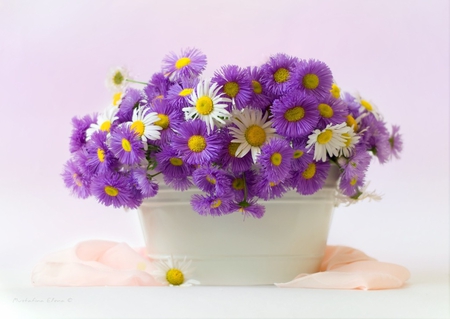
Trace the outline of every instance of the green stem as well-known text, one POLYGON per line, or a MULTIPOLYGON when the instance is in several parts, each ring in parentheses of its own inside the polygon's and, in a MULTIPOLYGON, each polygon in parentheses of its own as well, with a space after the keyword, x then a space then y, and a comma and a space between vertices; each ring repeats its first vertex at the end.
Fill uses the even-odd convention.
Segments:
POLYGON ((246 203, 247 199, 247 187, 246 182, 245 175, 243 172, 242 176, 244 184, 244 200, 246 203))
POLYGON ((163 172, 159 172, 157 173, 152 175, 148 175, 150 178, 151 179, 157 176, 163 172))
POLYGON ((133 83, 143 84, 144 85, 148 85, 148 83, 137 81, 129 79, 126 79, 125 81, 133 83))

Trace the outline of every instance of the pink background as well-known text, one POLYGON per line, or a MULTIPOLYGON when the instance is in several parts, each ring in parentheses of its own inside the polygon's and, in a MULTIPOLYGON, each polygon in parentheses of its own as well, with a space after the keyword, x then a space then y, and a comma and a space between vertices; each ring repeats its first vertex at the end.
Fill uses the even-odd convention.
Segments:
POLYGON ((385 194, 382 202, 361 204, 336 209, 329 242, 358 248, 381 260, 401 264, 410 269, 413 275, 448 274, 449 242, 449 6, 447 1, 380 0, 374 1, 87 1, 0 1, 0 101, 2 120, 1 130, 0 225, 0 266, 30 271, 35 263, 47 253, 65 248, 85 239, 105 239, 126 242, 134 247, 144 245, 137 214, 98 205, 95 199, 80 200, 70 196, 60 177, 63 164, 69 158, 68 144, 72 117, 103 110, 112 98, 103 83, 110 67, 124 64, 138 79, 145 81, 159 69, 161 60, 166 53, 190 46, 200 48, 208 57, 207 76, 223 64, 254 65, 262 63, 269 55, 281 52, 300 57, 320 59, 329 65, 339 85, 349 92, 358 91, 376 103, 389 124, 400 124, 404 139, 404 151, 401 159, 382 166, 375 161, 370 170, 371 188, 385 194))

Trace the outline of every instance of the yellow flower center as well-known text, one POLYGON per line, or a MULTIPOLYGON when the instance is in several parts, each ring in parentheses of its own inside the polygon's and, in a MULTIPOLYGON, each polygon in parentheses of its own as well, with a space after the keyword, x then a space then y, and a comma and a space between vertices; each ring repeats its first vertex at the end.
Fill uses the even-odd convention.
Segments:
POLYGON ((295 150, 293 156, 294 159, 297 159, 303 156, 304 152, 301 150, 295 150))
POLYGON ((257 81, 256 80, 252 80, 252 85, 254 93, 259 94, 263 93, 262 92, 262 88, 261 84, 257 81))
POLYGON ((113 102, 112 102, 114 106, 118 106, 119 101, 120 101, 122 96, 122 92, 118 92, 114 94, 113 97, 113 102))
POLYGON ((181 158, 173 157, 171 158, 169 159, 171 160, 169 160, 172 165, 175 166, 182 166, 183 164, 183 162, 181 158))
POLYGON ((230 156, 235 157, 237 156, 235 155, 238 147, 239 147, 240 144, 238 143, 230 143, 228 146, 228 151, 230 155, 230 156))
POLYGON ((183 58, 178 59, 175 64, 175 67, 178 69, 180 69, 190 64, 191 61, 190 58, 186 57, 181 57, 183 58))
POLYGON ((119 71, 118 71, 114 74, 113 79, 113 83, 116 85, 121 85, 124 80, 124 78, 123 74, 119 71))
POLYGON ((279 166, 281 164, 282 160, 282 155, 280 153, 276 152, 272 154, 271 159, 270 159, 272 164, 275 166, 279 166))
POLYGON ((308 165, 308 166, 302 174, 303 178, 308 179, 309 179, 313 178, 316 173, 316 164, 313 162, 308 165))
POLYGON ((361 105, 367 110, 370 112, 374 109, 373 108, 371 104, 367 101, 362 99, 361 101, 361 105))
POLYGON ((340 97, 340 88, 334 83, 333 82, 332 87, 330 91, 333 97, 337 99, 338 98, 340 97))
POLYGON ((213 110, 213 103, 212 99, 208 96, 203 96, 199 98, 196 103, 196 109, 199 114, 204 115, 209 115, 213 110))
POLYGON ((131 152, 132 148, 130 143, 128 139, 123 138, 122 141, 122 146, 123 150, 127 152, 131 152))
POLYGON ((287 121, 292 122, 296 122, 302 119, 304 116, 305 115, 304 108, 300 106, 296 106, 294 107, 289 109, 285 112, 284 117, 287 121))
POLYGON ((119 194, 119 190, 117 188, 110 186, 105 186, 104 189, 105 193, 110 196, 115 197, 119 194))
POLYGON ((142 136, 144 134, 145 126, 143 122, 139 120, 135 120, 131 125, 131 129, 135 131, 138 136, 142 136))
POLYGON ((350 184, 351 185, 353 186, 356 185, 357 181, 357 177, 355 177, 351 179, 350 184))
POLYGON ((108 121, 103 122, 100 127, 100 130, 103 131, 109 132, 110 131, 111 123, 111 122, 107 120, 108 121))
POLYGON ((206 178, 206 180, 210 183, 214 185, 216 184, 216 179, 213 177, 209 175, 207 175, 206 178))
POLYGON ((217 199, 211 203, 210 207, 213 208, 218 208, 220 205, 221 207, 222 201, 219 199, 217 199))
POLYGON ((347 133, 343 133, 342 135, 345 139, 345 147, 349 147, 351 143, 352 140, 351 139, 350 135, 347 133))
POLYGON ((315 89, 318 87, 319 83, 319 79, 317 75, 313 74, 306 74, 303 78, 302 82, 304 87, 308 89, 315 89))
POLYGON ((357 131, 358 126, 356 121, 353 117, 352 115, 347 115, 347 117, 346 124, 351 127, 352 127, 355 132, 357 131))
POLYGON ((171 268, 173 269, 168 270, 166 274, 166 280, 171 284, 177 286, 177 285, 181 285, 184 281, 184 277, 183 273, 179 270, 175 268, 171 268))
POLYGON ((263 128, 257 125, 251 125, 246 129, 245 134, 246 141, 252 146, 257 147, 261 147, 259 146, 263 145, 266 140, 266 133, 263 128))
POLYGON ((159 119, 159 120, 154 123, 155 125, 160 126, 163 130, 168 128, 170 121, 168 116, 164 114, 159 114, 157 115, 159 119))
POLYGON ((100 162, 104 162, 105 158, 105 153, 103 149, 99 148, 97 150, 97 155, 100 162))
POLYGON ((234 82, 227 82, 224 86, 224 91, 229 97, 233 98, 238 94, 240 89, 238 83, 234 82))
POLYGON ((245 183, 243 179, 241 178, 238 178, 234 179, 232 183, 232 187, 236 190, 243 190, 245 186, 245 183))
POLYGON ((333 116, 334 112, 332 108, 327 104, 322 103, 318 105, 318 109, 321 116, 325 118, 330 118, 333 116))
POLYGON ((317 142, 320 144, 324 144, 328 143, 331 139, 333 135, 333 132, 330 130, 325 130, 325 132, 320 133, 317 138, 317 142))
POLYGON ((178 95, 184 97, 188 96, 193 92, 193 88, 187 88, 183 89, 182 91, 180 91, 178 95))
POLYGON ((78 187, 81 187, 82 186, 82 182, 81 182, 80 178, 79 178, 77 173, 74 173, 72 176, 74 181, 78 187))
POLYGON ((283 83, 287 81, 289 79, 290 75, 290 71, 284 68, 280 68, 274 73, 273 77, 275 81, 275 82, 279 83, 283 83))
POLYGON ((279 184, 274 182, 269 182, 269 186, 272 187, 276 186, 279 184))
POLYGON ((191 151, 198 153, 198 152, 202 152, 206 147, 206 141, 204 137, 200 135, 194 135, 190 137, 188 141, 188 146, 191 151))

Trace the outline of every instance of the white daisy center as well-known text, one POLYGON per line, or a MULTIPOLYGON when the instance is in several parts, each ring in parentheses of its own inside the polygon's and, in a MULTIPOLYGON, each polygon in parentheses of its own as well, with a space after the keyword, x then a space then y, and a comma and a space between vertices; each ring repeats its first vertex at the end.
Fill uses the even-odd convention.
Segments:
POLYGON ((308 167, 304 170, 306 171, 303 171, 302 175, 304 179, 309 179, 313 178, 316 173, 316 166, 314 162, 313 162, 308 165, 308 167))
POLYGON ((367 101, 362 99, 361 102, 360 102, 363 107, 370 112, 373 111, 373 108, 371 104, 367 101))
POLYGON ((295 150, 293 156, 294 159, 297 159, 303 156, 304 152, 301 150, 295 150))
POLYGON ((97 150, 97 156, 100 162, 104 162, 105 158, 105 153, 103 149, 99 148, 97 150))
POLYGON ((130 128, 135 131, 138 136, 142 136, 144 133, 145 128, 145 124, 141 121, 139 120, 137 120, 132 123, 130 128))
POLYGON ((290 76, 290 71, 285 68, 280 68, 274 73, 273 77, 275 81, 275 82, 279 83, 283 83, 287 81, 288 80, 290 76))
POLYGON ((325 130, 325 131, 319 134, 317 138, 317 142, 320 144, 325 144, 329 142, 332 138, 333 134, 332 130, 325 130))
POLYGON ((265 143, 266 139, 266 133, 263 128, 257 125, 251 125, 246 129, 245 134, 245 138, 248 143, 249 144, 254 147, 259 147, 265 143))
POLYGON ((217 199, 211 203, 210 207, 213 208, 217 208, 221 206, 222 202, 220 199, 217 199))
POLYGON ((321 116, 325 118, 331 118, 334 114, 334 112, 330 105, 323 103, 322 103, 318 105, 318 109, 321 116))
POLYGON ((349 147, 351 144, 351 140, 352 142, 351 136, 347 133, 343 133, 342 135, 345 139, 345 147, 349 147))
POLYGON ((103 131, 109 132, 111 126, 111 122, 107 120, 108 121, 103 122, 100 127, 100 130, 103 131))
POLYGON ((239 92, 240 89, 238 83, 234 82, 227 82, 224 86, 224 90, 225 94, 226 94, 232 98, 236 97, 236 96, 239 92))
POLYGON ((281 164, 282 160, 282 155, 280 153, 276 152, 274 153, 273 153, 270 160, 273 165, 275 166, 279 166, 281 164))
POLYGON ((191 63, 191 59, 187 57, 183 57, 179 59, 178 59, 175 64, 175 67, 178 69, 180 69, 190 64, 191 63))
POLYGON ((257 80, 252 80, 252 82, 253 92, 257 94, 261 94, 262 92, 262 87, 260 83, 261 82, 255 81, 257 80))
POLYGON ((296 106, 294 107, 289 109, 285 112, 284 117, 287 121, 292 122, 296 122, 300 120, 304 117, 305 113, 304 108, 300 106, 296 106))
POLYGON ((124 78, 123 74, 119 71, 118 71, 114 74, 113 79, 113 83, 116 85, 121 85, 124 80, 124 78))
POLYGON ((171 160, 169 160, 172 165, 175 166, 182 166, 183 164, 183 162, 181 158, 173 157, 171 158, 169 159, 171 160))
POLYGON ((184 281, 184 276, 182 272, 178 269, 174 268, 170 269, 169 269, 166 274, 166 280, 171 284, 177 286, 177 285, 181 285, 184 281))
POLYGON ((197 101, 195 106, 198 113, 202 115, 209 115, 213 110, 213 103, 212 99, 208 96, 201 96, 197 101))
POLYGON ((158 121, 154 122, 155 125, 160 126, 163 130, 168 128, 170 121, 168 116, 164 114, 157 114, 157 115, 159 119, 158 121))
POLYGON ((104 189, 105 193, 110 196, 115 197, 119 194, 119 190, 116 188, 112 186, 105 186, 104 189))
POLYGON ((197 153, 203 151, 206 147, 206 141, 204 137, 200 135, 194 135, 190 137, 188 141, 188 146, 190 150, 197 153))
POLYGON ((180 91, 178 95, 184 97, 188 96, 193 92, 193 88, 187 88, 183 89, 182 91, 180 91))
POLYGON ((351 127, 353 127, 353 130, 356 132, 358 126, 356 121, 353 117, 352 115, 347 115, 347 117, 346 124, 351 127))
POLYGON ((122 145, 123 150, 127 152, 131 152, 132 148, 131 144, 130 144, 129 140, 128 140, 124 138, 123 138, 121 143, 122 145))
POLYGON ((307 74, 303 77, 302 82, 304 87, 308 89, 315 89, 318 87, 319 83, 319 79, 317 75, 315 74, 307 74))

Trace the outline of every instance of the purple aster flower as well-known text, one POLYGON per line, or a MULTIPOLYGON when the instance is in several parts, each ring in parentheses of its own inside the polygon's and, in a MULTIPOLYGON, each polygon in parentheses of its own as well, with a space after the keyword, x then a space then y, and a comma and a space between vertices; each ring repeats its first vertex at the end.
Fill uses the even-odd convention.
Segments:
POLYGON ((252 199, 246 201, 244 200, 238 203, 232 202, 231 205, 231 211, 234 212, 241 212, 244 216, 244 218, 250 216, 256 218, 260 218, 264 215, 265 211, 265 207, 263 205, 257 204, 257 199, 252 199))
POLYGON ((317 97, 321 97, 328 96, 332 87, 333 79, 331 71, 327 65, 320 61, 311 59, 307 61, 303 60, 298 62, 297 67, 293 75, 293 81, 291 82, 290 89, 303 91, 308 94, 312 94, 317 97))
POLYGON ((228 97, 234 102, 237 109, 241 109, 247 106, 252 94, 252 83, 249 77, 248 71, 239 67, 235 65, 227 65, 216 71, 211 81, 213 83, 217 83, 221 88, 219 92, 224 93, 228 97))
POLYGON ((288 191, 290 186, 288 181, 286 182, 282 180, 275 182, 269 179, 264 175, 259 175, 255 187, 257 196, 265 200, 268 200, 281 197, 288 191))
POLYGON ((175 177, 167 175, 163 175, 163 178, 166 185, 174 189, 179 191, 183 191, 189 189, 193 184, 191 180, 186 176, 179 177, 175 177))
POLYGON ((193 209, 201 215, 206 216, 219 216, 224 215, 230 213, 231 205, 231 198, 223 194, 222 196, 214 195, 209 195, 203 196, 205 195, 194 194, 191 199, 191 205, 193 209))
POLYGON ((285 95, 273 102, 271 118, 273 122, 273 126, 279 134, 292 138, 296 138, 306 136, 314 130, 319 119, 319 112, 317 108, 318 103, 314 97, 308 96, 303 93, 297 92, 293 92, 285 95))
POLYGON ((84 174, 80 168, 72 158, 66 162, 62 175, 65 186, 71 190, 71 193, 83 199, 88 197, 91 195, 90 188, 90 182, 91 180, 89 175, 84 174))
POLYGON ((70 152, 73 153, 77 151, 83 147, 86 143, 86 132, 89 127, 93 124, 97 122, 97 114, 92 115, 94 116, 87 115, 82 118, 72 117, 72 123, 73 127, 72 132, 70 139, 70 152))
POLYGON ((139 191, 143 198, 148 198, 152 197, 156 195, 159 189, 159 185, 153 180, 151 178, 150 179, 146 169, 142 168, 136 168, 131 171, 131 175, 133 180, 136 187, 139 191))
POLYGON ((347 92, 345 92, 342 94, 342 98, 343 102, 347 105, 347 108, 351 116, 356 119, 357 118, 361 115, 360 110, 360 106, 361 106, 356 99, 356 98, 347 92))
POLYGON ((160 134, 160 139, 154 141, 155 144, 160 145, 165 144, 170 142, 174 133, 174 129, 176 131, 181 123, 184 122, 184 113, 170 105, 165 101, 163 99, 160 103, 156 103, 151 107, 151 111, 156 113, 159 119, 159 120, 153 123, 153 124, 161 127, 160 134))
POLYGON ((117 160, 114 155, 108 147, 107 140, 108 132, 104 131, 97 131, 92 134, 91 138, 87 144, 87 148, 88 157, 86 162, 86 166, 94 173, 100 172, 101 173, 106 171, 111 170, 116 166, 117 160))
POLYGON ((339 124, 343 122, 346 122, 348 113, 348 109, 346 104, 340 99, 335 99, 330 93, 326 96, 317 98, 319 103, 317 107, 319 112, 319 120, 318 125, 315 127, 319 129, 323 129, 329 124, 339 124))
POLYGON ((345 175, 347 178, 351 178, 351 176, 357 175, 361 172, 365 172, 368 168, 371 161, 372 157, 367 151, 364 145, 356 146, 352 155, 347 159, 342 157, 338 159, 339 164, 343 170, 342 175, 345 175))
POLYGON ((253 170, 249 170, 239 174, 232 176, 231 181, 231 190, 235 201, 240 202, 247 198, 252 198, 256 196, 256 175, 253 170))
POLYGON ((308 164, 306 169, 302 171, 295 171, 291 179, 291 184, 293 188, 295 188, 298 193, 304 195, 309 195, 313 194, 323 187, 327 178, 330 165, 328 161, 324 162, 320 161, 319 162, 313 161, 308 164))
POLYGON ((193 171, 193 166, 183 161, 179 152, 169 144, 163 144, 161 148, 160 152, 156 153, 155 157, 158 164, 156 170, 170 177, 179 178, 184 177, 191 176, 193 171))
POLYGON ((155 73, 152 77, 148 84, 144 89, 144 92, 146 96, 146 100, 152 103, 160 99, 162 99, 166 96, 169 89, 172 84, 162 73, 155 73))
POLYGON ((220 136, 222 140, 221 144, 225 147, 221 147, 219 156, 219 160, 224 168, 228 168, 235 174, 241 173, 250 169, 253 163, 253 160, 250 152, 242 157, 236 157, 236 151, 240 144, 231 142, 234 138, 235 139, 227 128, 223 128, 220 133, 220 136), (225 146, 228 145, 228 147, 225 146))
POLYGON ((111 149, 120 162, 124 164, 131 165, 140 163, 145 157, 145 153, 142 142, 140 138, 136 132, 132 130, 129 124, 125 123, 120 125, 112 132, 111 136, 110 145, 111 149))
POLYGON ((142 94, 142 92, 136 89, 132 88, 127 88, 127 89, 120 105, 119 104, 119 109, 117 115, 120 123, 127 122, 132 120, 133 110, 139 108, 141 101, 144 101, 142 94))
POLYGON ((279 96, 287 92, 293 80, 293 73, 298 63, 298 59, 294 57, 291 57, 283 53, 279 53, 274 56, 270 57, 269 61, 263 65, 261 67, 263 75, 261 79, 261 84, 268 89, 269 93, 279 96))
POLYGON ((358 193, 358 189, 364 185, 364 181, 365 173, 364 171, 359 171, 361 172, 356 172, 352 175, 347 175, 349 174, 342 175, 339 183, 339 187, 343 194, 344 194, 351 197, 352 196, 356 195, 358 193))
POLYGON ((231 182, 232 178, 224 170, 216 168, 209 166, 205 166, 196 169, 192 174, 195 185, 204 192, 211 194, 215 194, 218 196, 222 196, 225 194, 230 194, 231 190, 231 182))
POLYGON ((398 159, 400 158, 400 155, 399 155, 403 148, 403 142, 402 135, 399 133, 400 127, 396 125, 392 125, 392 133, 389 139, 389 143, 391 148, 391 157, 393 156, 398 159))
POLYGON ((190 96, 197 86, 200 80, 197 78, 190 78, 188 79, 182 79, 181 83, 176 83, 170 87, 166 98, 168 103, 173 107, 178 110, 190 106, 189 100, 190 96))
POLYGON ((142 203, 142 199, 134 189, 132 186, 132 181, 129 176, 115 172, 107 172, 104 174, 99 174, 92 179, 91 189, 92 193, 97 199, 98 201, 106 206, 110 206, 112 205, 117 208, 122 207, 137 208, 142 203))
POLYGON ((291 161, 293 157, 293 150, 290 146, 288 141, 278 138, 273 138, 261 147, 261 153, 257 159, 257 163, 261 166, 261 175, 269 182, 273 184, 277 184, 285 179, 289 174, 291 166, 291 161))
POLYGON ((361 132, 363 132, 360 142, 364 144, 368 150, 372 151, 372 152, 378 159, 382 164, 387 162, 390 156, 391 152, 391 148, 389 140, 390 136, 384 122, 376 119, 371 113, 363 118, 362 118, 359 126, 361 132))
POLYGON ((273 101, 273 97, 269 92, 266 87, 263 86, 262 81, 262 75, 263 77, 262 69, 258 67, 248 67, 247 69, 252 85, 252 92, 250 100, 248 104, 251 107, 263 110, 264 111, 271 105, 273 101))
POLYGON ((181 158, 189 164, 205 164, 210 163, 217 158, 221 145, 221 141, 216 131, 212 131, 211 134, 207 134, 207 128, 205 122, 199 119, 188 121, 181 124, 178 131, 179 135, 173 136, 172 146, 180 152, 181 158))
POLYGON ((304 171, 312 160, 313 160, 314 154, 311 152, 308 153, 308 149, 306 147, 307 143, 307 139, 303 138, 299 139, 293 139, 291 143, 292 143, 293 154, 291 162, 291 169, 295 171, 304 171))
POLYGON ((184 78, 191 78, 199 76, 203 71, 206 67, 207 60, 206 56, 202 52, 197 49, 193 48, 189 48, 182 50, 180 56, 172 52, 165 56, 163 60, 163 73, 170 78, 171 81, 175 81, 180 80, 184 78))

